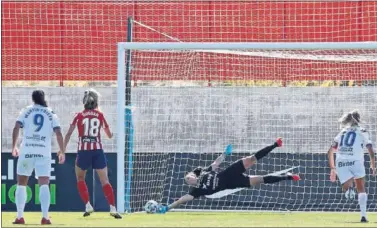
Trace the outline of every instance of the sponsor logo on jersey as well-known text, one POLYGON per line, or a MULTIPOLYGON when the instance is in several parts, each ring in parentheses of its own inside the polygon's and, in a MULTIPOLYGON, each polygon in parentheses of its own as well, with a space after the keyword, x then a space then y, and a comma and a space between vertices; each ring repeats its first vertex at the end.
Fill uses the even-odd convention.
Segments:
POLYGON ((37 134, 33 134, 32 136, 26 136, 26 139, 28 140, 39 141, 43 141, 43 143, 46 139, 46 138, 45 136, 41 136, 37 134))
POLYGON ((45 157, 41 154, 25 154, 25 158, 42 158, 45 157))
MULTIPOLYGON (((213 174, 209 173, 205 173, 207 174, 207 178, 204 183, 204 180, 201 187, 203 189, 207 189, 207 187, 211 187, 211 181, 212 183, 212 190, 215 190, 217 188, 218 184, 218 180, 217 175, 218 175, 217 173, 213 174)), ((206 175, 204 175, 200 178, 199 183, 202 182, 203 178, 206 175)))
POLYGON ((30 143, 26 143, 25 146, 28 147, 46 147, 46 146, 42 144, 30 143))
POLYGON ((87 142, 90 143, 97 142, 97 137, 84 136, 83 138, 82 136, 82 141, 83 143, 87 142))
POLYGON ((213 177, 213 175, 212 174, 208 174, 207 180, 205 185, 208 186, 212 185, 211 184, 211 181, 213 177))
POLYGON ((338 162, 338 167, 342 167, 353 166, 355 163, 355 161, 348 161, 346 162, 338 162))

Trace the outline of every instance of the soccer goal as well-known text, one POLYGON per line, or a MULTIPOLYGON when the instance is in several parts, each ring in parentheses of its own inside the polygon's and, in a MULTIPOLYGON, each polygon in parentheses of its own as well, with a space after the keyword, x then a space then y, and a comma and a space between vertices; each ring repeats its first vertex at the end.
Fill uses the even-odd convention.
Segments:
MULTIPOLYGON (((222 167, 269 144, 279 136, 284 138, 285 147, 276 150, 250 170, 249 175, 261 175, 291 168, 302 175, 303 180, 296 183, 287 182, 241 190, 219 198, 203 198, 181 206, 185 210, 216 210, 321 211, 357 211, 357 202, 346 201, 339 184, 330 183, 326 152, 339 129, 337 120, 343 112, 356 108, 361 111, 365 127, 369 129, 374 142, 377 134, 376 114, 377 90, 377 42, 237 43, 182 43, 124 42, 118 44, 118 158, 118 171, 126 175, 118 175, 118 191, 118 207, 127 211, 140 211, 145 203, 151 199, 165 203, 169 203, 187 193, 189 188, 183 181, 184 173, 198 166, 210 165, 229 143, 233 144, 233 155, 227 158, 222 167), (133 77, 160 82, 131 87, 133 77)), ((377 182, 373 178, 368 181, 369 211, 377 211, 377 182)))

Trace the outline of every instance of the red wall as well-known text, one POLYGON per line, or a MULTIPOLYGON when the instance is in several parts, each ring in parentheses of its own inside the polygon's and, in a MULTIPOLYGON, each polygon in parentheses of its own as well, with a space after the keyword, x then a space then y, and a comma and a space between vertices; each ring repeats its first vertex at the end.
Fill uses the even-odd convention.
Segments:
MULTIPOLYGON (((209 1, 156 3, 146 2, 135 3, 103 2, 63 2, 2 2, 2 80, 116 80, 116 42, 126 41, 127 17, 132 16, 137 20, 171 36, 176 37, 184 41, 211 42, 262 42, 295 41, 301 42, 322 41, 342 42, 351 41, 377 41, 377 1, 341 2, 280 2, 262 1, 238 2, 234 1, 224 2, 209 1)), ((201 57, 175 56, 166 61, 167 55, 161 56, 160 60, 152 62, 148 55, 135 55, 133 79, 140 80, 146 79, 157 80, 171 79, 181 80, 269 79, 274 80, 377 79, 377 64, 369 62, 353 63, 344 63, 307 60, 289 60, 257 57, 253 58, 239 57, 228 55, 201 55, 201 57), (193 61, 184 63, 188 58, 193 61)), ((161 35, 136 24, 134 30, 134 41, 170 41, 161 35)))

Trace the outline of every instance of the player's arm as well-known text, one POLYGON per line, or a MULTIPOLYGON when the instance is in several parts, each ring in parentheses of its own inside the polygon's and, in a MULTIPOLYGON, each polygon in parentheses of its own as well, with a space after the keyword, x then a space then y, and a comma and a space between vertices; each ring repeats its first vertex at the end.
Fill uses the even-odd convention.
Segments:
POLYGON ((327 153, 328 155, 328 162, 330 169, 335 169, 335 164, 334 153, 336 149, 335 148, 331 146, 328 151, 327 153))
POLYGON ((334 153, 337 149, 340 137, 341 137, 341 134, 338 134, 335 138, 332 144, 327 153, 328 155, 328 163, 331 170, 330 173, 330 181, 335 182, 336 180, 336 171, 335 167, 334 153))
POLYGON ((108 124, 104 116, 102 114, 102 116, 104 131, 108 138, 111 139, 113 137, 113 133, 112 133, 108 124))
POLYGON ((362 134, 364 138, 364 142, 368 151, 370 158, 370 166, 373 175, 376 175, 376 165, 375 154, 373 150, 372 141, 370 140, 370 136, 368 132, 364 128, 362 131, 362 134))
POLYGON ((177 207, 178 206, 194 199, 194 196, 190 195, 191 194, 186 194, 176 201, 169 205, 168 206, 164 205, 159 205, 158 212, 158 213, 163 214, 172 209, 177 207))
POLYGON ((190 201, 194 199, 194 197, 192 195, 188 194, 187 194, 183 196, 179 199, 166 207, 168 207, 168 210, 175 208, 180 205, 190 201))
POLYGON ((75 125, 73 124, 71 124, 64 138, 64 151, 66 151, 68 143, 69 143, 70 139, 75 128, 75 125))
POLYGON ((24 116, 26 109, 25 109, 21 111, 16 121, 15 125, 13 129, 12 136, 12 155, 15 157, 17 157, 19 153, 17 146, 18 139, 19 135, 20 128, 23 128, 24 126, 24 116))
MULTIPOLYGON (((215 171, 216 170, 218 169, 220 165, 224 160, 226 156, 231 154, 232 152, 232 146, 230 143, 226 148, 223 154, 220 155, 211 165, 211 169, 215 171)), ((206 170, 209 171, 211 170, 206 170)))
POLYGON ((66 151, 67 147, 73 132, 75 129, 78 119, 79 114, 77 112, 74 117, 72 123, 71 123, 69 128, 64 138, 64 151, 66 151))
POLYGON ((375 154, 373 150, 372 144, 369 144, 365 147, 367 147, 369 153, 370 159, 370 168, 372 169, 372 173, 375 177, 376 173, 376 165, 375 154))
POLYGON ((53 116, 52 121, 52 126, 54 133, 55 131, 57 141, 59 148, 58 156, 59 158, 59 164, 63 164, 65 161, 65 150, 63 137, 62 133, 58 116, 53 112, 52 111, 53 116))
POLYGON ((13 129, 12 136, 12 155, 15 157, 17 157, 19 152, 18 153, 17 143, 19 135, 20 128, 22 127, 21 123, 18 121, 17 121, 13 129))
POLYGON ((336 149, 332 145, 328 151, 328 161, 330 169, 331 169, 330 174, 330 180, 331 182, 335 182, 336 180, 336 173, 334 157, 334 153, 336 149))
POLYGON ((55 132, 58 145, 59 145, 60 153, 63 153, 64 155, 65 151, 64 142, 62 133, 60 128, 55 128, 54 131, 55 132))

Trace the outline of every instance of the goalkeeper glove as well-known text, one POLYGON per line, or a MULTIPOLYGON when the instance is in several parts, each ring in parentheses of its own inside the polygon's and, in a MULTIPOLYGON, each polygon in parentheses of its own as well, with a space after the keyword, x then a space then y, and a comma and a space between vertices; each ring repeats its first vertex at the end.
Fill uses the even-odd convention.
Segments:
POLYGON ((158 207, 157 212, 159 214, 165 214, 169 209, 167 205, 160 204, 158 207))
POLYGON ((232 144, 228 144, 230 145, 227 145, 226 150, 225 148, 224 154, 227 155, 227 156, 232 154, 232 144))

